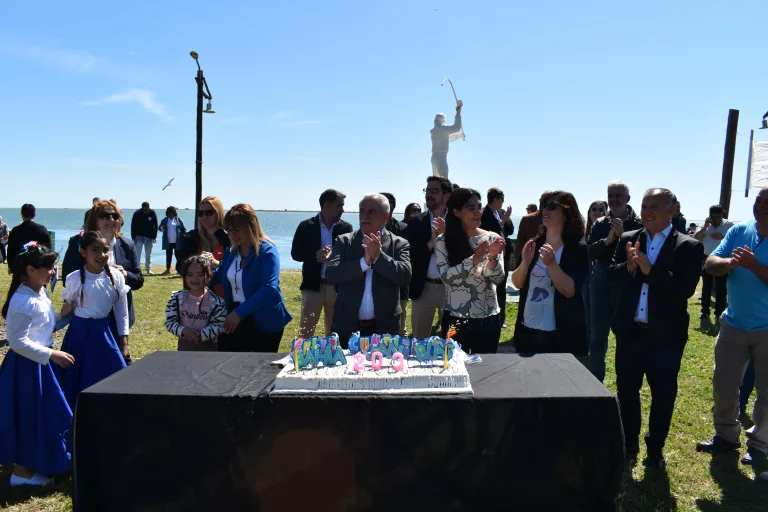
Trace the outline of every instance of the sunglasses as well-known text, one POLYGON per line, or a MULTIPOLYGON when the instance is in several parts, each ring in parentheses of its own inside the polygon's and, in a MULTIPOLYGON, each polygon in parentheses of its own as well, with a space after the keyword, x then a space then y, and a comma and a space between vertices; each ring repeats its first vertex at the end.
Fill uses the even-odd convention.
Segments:
POLYGON ((603 212, 605 211, 603 207, 592 207, 591 210, 593 212, 603 212))
POLYGON ((119 220, 120 217, 118 213, 114 212, 106 212, 99 214, 99 219, 104 220, 119 220))
POLYGON ((545 209, 551 211, 555 210, 558 208, 563 208, 561 207, 563 206, 558 203, 554 202, 548 202, 542 205, 542 209, 545 209))
POLYGON ((200 210, 197 215, 199 216, 197 217, 203 217, 205 216, 210 217, 214 215, 216 213, 215 210, 200 210))

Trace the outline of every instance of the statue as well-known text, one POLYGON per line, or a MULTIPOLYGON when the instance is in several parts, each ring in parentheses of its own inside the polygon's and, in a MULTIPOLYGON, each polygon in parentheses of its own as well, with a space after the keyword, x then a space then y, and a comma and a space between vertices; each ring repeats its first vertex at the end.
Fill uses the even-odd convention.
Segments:
MULTIPOLYGON (((441 113, 435 115, 434 126, 431 131, 432 149, 432 154, 431 163, 434 176, 448 177, 448 170, 447 155, 449 148, 449 143, 464 137, 461 118, 462 101, 456 98, 455 90, 453 90, 456 101, 456 113, 454 125, 445 126, 445 115, 441 113)), ((447 81, 453 86, 449 79, 444 79, 443 84, 447 81)))

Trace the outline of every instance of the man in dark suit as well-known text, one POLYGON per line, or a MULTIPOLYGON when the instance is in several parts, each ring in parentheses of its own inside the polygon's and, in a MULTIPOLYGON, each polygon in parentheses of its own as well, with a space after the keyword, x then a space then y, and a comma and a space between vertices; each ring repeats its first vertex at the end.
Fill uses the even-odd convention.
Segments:
POLYGON ((625 436, 627 457, 637 457, 641 422, 640 388, 646 375, 651 391, 649 431, 645 438, 647 449, 646 467, 661 469, 665 467, 663 448, 669 431, 677 393, 677 380, 684 349, 688 338, 689 315, 687 310, 688 300, 694 293, 698 283, 704 248, 700 242, 674 229, 672 219, 677 201, 675 195, 667 189, 654 188, 647 191, 643 197, 641 215, 644 228, 621 234, 609 273, 611 282, 620 297, 612 325, 617 340, 615 361, 617 390, 625 436))
POLYGON ((36 214, 35 206, 31 204, 24 204, 21 208, 22 223, 14 227, 11 231, 8 238, 7 254, 8 272, 10 276, 13 272, 13 266, 15 258, 21 251, 22 247, 27 243, 33 241, 52 249, 50 235, 47 229, 43 226, 34 222, 36 214))
MULTIPOLYGON (((396 219, 394 215, 396 204, 396 197, 392 194, 385 191, 380 193, 387 198, 390 206, 390 218, 385 227, 390 232, 402 238, 406 238, 407 224, 396 219)), ((399 333, 402 337, 406 335, 407 307, 408 302, 409 286, 405 286, 400 289, 400 303, 402 311, 400 318, 400 329, 399 333)))
MULTIPOLYGON (((535 210, 521 218, 518 227, 518 232, 515 247, 515 255, 514 266, 510 265, 513 269, 518 267, 521 261, 523 248, 528 241, 537 237, 539 229, 541 225, 541 212, 535 210)), ((549 195, 552 191, 545 191, 540 198, 539 205, 540 209, 544 197, 549 195)))
POLYGON ((409 295, 412 301, 412 336, 418 339, 424 339, 431 335, 436 310, 438 314, 437 325, 441 325, 445 301, 445 288, 438 271, 434 249, 436 238, 444 232, 447 203, 453 190, 451 182, 445 177, 429 176, 427 180, 427 188, 424 189, 427 212, 412 216, 408 221, 407 238, 411 249, 412 277, 409 289, 409 295))
POLYGON ((360 203, 360 229, 338 237, 325 275, 329 283, 338 287, 333 319, 333 330, 338 333, 341 344, 346 349, 351 334, 358 331, 363 335, 370 335, 374 333, 391 334, 398 332, 401 309, 399 298, 400 288, 407 285, 411 278, 411 270, 408 241, 385 230, 385 226, 390 216, 388 199, 380 194, 371 194, 363 197, 360 203))
MULTIPOLYGON (((504 202, 504 193, 499 188, 493 187, 488 190, 487 195, 487 204, 482 213, 480 228, 484 230, 496 233, 506 242, 508 236, 514 234, 514 226, 511 220, 512 207, 510 206, 502 213, 502 209, 504 202)), ((506 327, 506 283, 509 270, 506 270, 504 284, 497 286, 497 298, 500 309, 500 313, 499 317, 502 327, 506 327)), ((505 245, 505 250, 503 256, 503 261, 505 265, 505 269, 509 269, 508 258, 509 255, 505 245)))
POLYGON ((319 214, 301 222, 297 228, 293 239, 291 253, 293 260, 302 262, 301 305, 301 318, 298 336, 304 338, 313 336, 322 311, 324 311, 324 336, 331 334, 336 294, 336 288, 326 280, 326 272, 334 243, 340 235, 352 232, 352 225, 340 219, 344 211, 345 195, 335 189, 328 189, 322 193, 319 200, 321 208, 319 214))

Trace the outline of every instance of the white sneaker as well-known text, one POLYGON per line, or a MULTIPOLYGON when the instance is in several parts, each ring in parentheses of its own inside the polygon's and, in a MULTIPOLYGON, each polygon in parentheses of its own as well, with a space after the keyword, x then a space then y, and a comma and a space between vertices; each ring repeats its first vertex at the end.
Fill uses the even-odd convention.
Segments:
POLYGON ((12 474, 10 480, 10 486, 12 487, 28 485, 35 486, 45 486, 51 484, 51 479, 42 475, 36 473, 30 478, 23 478, 12 474))

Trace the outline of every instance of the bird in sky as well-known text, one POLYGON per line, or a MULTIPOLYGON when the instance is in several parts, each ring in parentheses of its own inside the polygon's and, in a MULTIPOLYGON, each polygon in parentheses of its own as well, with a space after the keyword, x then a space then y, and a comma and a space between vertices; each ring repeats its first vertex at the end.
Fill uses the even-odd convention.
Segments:
POLYGON ((171 186, 171 185, 174 180, 174 178, 172 178, 163 188, 162 190, 164 191, 164 190, 170 186, 171 186))

